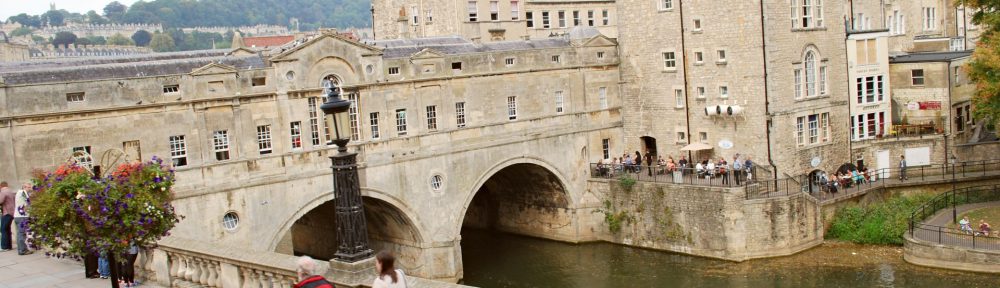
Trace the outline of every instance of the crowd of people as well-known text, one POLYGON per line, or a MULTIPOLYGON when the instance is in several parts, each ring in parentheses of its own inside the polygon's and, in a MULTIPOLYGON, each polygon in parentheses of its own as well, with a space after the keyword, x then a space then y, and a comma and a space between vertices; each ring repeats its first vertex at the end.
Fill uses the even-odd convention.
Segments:
POLYGON ((702 161, 690 161, 682 154, 677 161, 670 155, 664 156, 646 151, 645 156, 636 150, 634 154, 623 153, 621 157, 614 157, 610 160, 606 159, 599 160, 596 166, 597 172, 602 177, 613 177, 625 173, 643 173, 649 176, 658 175, 667 175, 677 171, 683 174, 708 179, 719 177, 724 185, 729 184, 731 175, 736 185, 741 185, 742 182, 752 180, 754 163, 748 155, 735 154, 730 162, 724 157, 720 157, 714 160, 708 157, 702 158, 702 161))

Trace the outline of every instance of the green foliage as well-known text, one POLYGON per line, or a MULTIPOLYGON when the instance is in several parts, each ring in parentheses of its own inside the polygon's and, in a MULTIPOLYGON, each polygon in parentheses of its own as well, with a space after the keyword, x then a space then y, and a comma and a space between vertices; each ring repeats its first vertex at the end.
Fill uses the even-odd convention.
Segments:
POLYGON ((932 194, 923 194, 909 197, 895 197, 879 203, 871 203, 865 206, 853 205, 841 208, 836 213, 830 228, 825 236, 830 239, 836 239, 863 244, 902 245, 904 242, 902 236, 907 231, 912 211, 933 198, 932 194))
POLYGON ((156 52, 165 52, 174 51, 175 47, 175 43, 172 37, 164 33, 156 33, 152 38, 149 45, 152 50, 156 52))
POLYGON ((65 15, 59 11, 55 10, 51 10, 41 15, 41 19, 43 23, 46 23, 50 26, 65 26, 65 15))
POLYGON ((71 44, 75 43, 78 37, 74 33, 63 31, 65 32, 58 32, 52 42, 53 45, 58 46, 63 45, 66 49, 71 44))
POLYGON ((119 33, 117 33, 106 40, 108 45, 127 46, 134 46, 135 42, 131 39, 126 37, 119 33))
POLYGON ((153 35, 149 32, 144 30, 137 30, 131 37, 131 38, 137 46, 147 46, 151 40, 153 35))
POLYGON ((39 28, 42 26, 42 22, 41 18, 37 15, 29 15, 25 13, 22 13, 17 15, 9 17, 7 22, 15 22, 20 24, 24 26, 39 28))
POLYGON ((104 14, 103 15, 112 21, 116 22, 120 22, 127 10, 127 6, 124 5, 117 1, 113 1, 106 5, 103 9, 104 14))
POLYGON ((124 256, 131 245, 145 246, 154 243, 163 236, 169 235, 168 231, 183 217, 176 214, 170 203, 173 197, 171 189, 174 183, 173 170, 163 165, 155 156, 151 162, 122 164, 109 177, 95 178, 84 168, 71 164, 62 165, 53 172, 36 171, 32 179, 34 186, 29 207, 28 233, 34 237, 30 244, 33 249, 47 248, 59 256, 81 257, 87 254, 102 251, 124 256))
POLYGON ((30 35, 32 34, 32 30, 30 28, 26 27, 20 27, 13 30, 10 35, 13 37, 17 37, 25 35, 30 35))
POLYGON ((629 214, 625 211, 616 211, 612 204, 610 200, 604 200, 604 209, 596 209, 593 213, 603 213, 605 222, 608 226, 610 232, 615 233, 620 232, 623 224, 626 223, 631 224, 635 220, 634 217, 629 214))
POLYGON ((370 1, 344 0, 267 0, 245 1, 217 0, 185 1, 169 0, 156 0, 146 2, 140 1, 125 9, 114 2, 104 8, 105 16, 118 23, 160 23, 168 27, 223 26, 247 26, 260 24, 289 25, 292 17, 299 19, 300 28, 321 27, 369 27, 371 19, 370 1))
POLYGON ((85 37, 94 45, 103 45, 107 44, 107 40, 104 37, 100 36, 87 36, 89 37, 85 37))
POLYGON ((100 25, 106 24, 110 23, 110 21, 100 15, 95 11, 91 10, 87 12, 86 17, 86 21, 91 24, 100 25))
POLYGON ((972 59, 965 68, 971 80, 976 83, 976 91, 972 100, 974 117, 994 127, 1000 124, 1000 61, 1000 22, 1000 0, 964 0, 962 4, 976 11, 972 21, 983 28, 979 42, 973 54, 972 59))
POLYGON ((635 184, 637 183, 636 179, 635 179, 631 177, 626 174, 624 174, 619 177, 619 184, 621 188, 625 191, 630 192, 635 184))
POLYGON ((89 45, 93 45, 93 44, 89 38, 78 38, 74 44, 75 48, 76 47, 82 46, 85 47, 89 45))

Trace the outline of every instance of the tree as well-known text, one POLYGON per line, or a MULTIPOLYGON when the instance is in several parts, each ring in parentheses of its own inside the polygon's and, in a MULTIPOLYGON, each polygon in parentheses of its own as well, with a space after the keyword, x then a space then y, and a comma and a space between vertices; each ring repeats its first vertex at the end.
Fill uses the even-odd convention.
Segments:
POLYGON ((126 46, 135 46, 135 42, 131 39, 119 33, 116 33, 116 34, 112 36, 107 39, 107 45, 126 46))
POLYGON ((107 40, 102 36, 90 36, 86 37, 92 44, 93 45, 105 45, 107 44, 107 40))
POLYGON ((151 40, 152 36, 150 32, 143 30, 137 30, 131 37, 131 38, 137 46, 147 46, 151 40))
POLYGON ((85 48, 89 45, 93 45, 92 41, 88 38, 84 37, 85 38, 78 38, 75 42, 74 47, 80 48, 78 47, 82 46, 85 48))
MULTIPOLYGON (((63 164, 52 172, 34 171, 32 177, 33 188, 30 195, 31 203, 27 206, 29 217, 26 231, 34 238, 28 245, 33 249, 48 248, 47 256, 78 259, 105 251, 110 260, 123 260, 131 245, 149 246, 165 236, 184 217, 176 214, 171 203, 173 196, 174 170, 155 157, 151 162, 122 164, 107 175, 93 175, 86 169, 74 163, 63 164)), ((112 287, 118 287, 117 279, 111 277, 112 287)))
POLYGON ((41 28, 42 22, 39 16, 32 16, 25 13, 22 13, 17 15, 9 17, 7 22, 15 22, 27 27, 41 28))
POLYGON ((125 14, 128 7, 124 5, 117 1, 115 1, 108 4, 103 8, 104 16, 111 20, 111 21, 120 22, 122 18, 125 14))
POLYGON ((977 11, 972 18, 974 23, 984 28, 977 46, 970 61, 965 68, 971 80, 976 82, 976 91, 972 100, 974 117, 993 127, 1000 125, 1000 0, 967 0, 964 5, 977 11))
POLYGON ((174 51, 175 47, 175 43, 173 39, 170 35, 163 33, 158 33, 153 36, 149 46, 153 51, 158 52, 165 52, 174 51))
POLYGON ((10 35, 13 37, 17 37, 25 35, 29 35, 33 34, 32 30, 30 28, 26 27, 22 26, 24 27, 20 27, 13 30, 10 35))
POLYGON ((65 16, 59 11, 55 10, 51 10, 41 15, 42 21, 50 26, 61 26, 65 25, 65 16))
POLYGON ((91 24, 97 25, 101 25, 110 23, 110 21, 100 15, 95 11, 91 10, 86 13, 87 22, 91 24))
POLYGON ((74 44, 77 40, 77 36, 73 33, 63 31, 65 32, 58 32, 55 37, 52 41, 52 44, 57 47, 62 44, 65 48, 68 48, 70 44, 74 44))

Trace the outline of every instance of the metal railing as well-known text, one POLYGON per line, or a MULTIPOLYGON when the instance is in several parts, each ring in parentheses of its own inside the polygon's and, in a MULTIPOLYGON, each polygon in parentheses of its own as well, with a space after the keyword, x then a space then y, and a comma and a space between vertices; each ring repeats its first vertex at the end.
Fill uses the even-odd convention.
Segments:
POLYGON ((806 175, 801 175, 777 179, 773 179, 771 174, 754 165, 749 181, 747 171, 734 171, 730 169, 699 170, 692 168, 670 168, 664 165, 645 166, 641 165, 590 164, 590 173, 592 178, 617 179, 623 176, 641 181, 715 187, 744 187, 746 200, 789 196, 807 192, 821 202, 833 201, 866 193, 873 189, 885 188, 886 184, 901 184, 907 181, 952 181, 963 178, 988 176, 992 172, 1000 171, 1000 160, 979 160, 959 162, 948 164, 934 164, 903 168, 896 167, 870 170, 858 179, 835 181, 830 179, 824 184, 818 179, 811 179, 806 175), (906 180, 899 178, 905 173, 906 180))
POLYGON ((975 226, 969 231, 942 226, 922 223, 928 218, 946 209, 951 209, 951 215, 945 214, 950 223, 956 223, 958 216, 958 206, 960 205, 1000 201, 1000 185, 983 185, 952 190, 939 195, 914 210, 909 219, 909 232, 911 237, 943 244, 981 249, 1000 250, 1000 237, 995 231, 984 233, 975 230, 975 226))
MULTIPOLYGON (((721 169, 719 168, 698 170, 694 168, 671 168, 665 165, 648 166, 644 165, 620 165, 591 163, 590 168, 591 178, 616 179, 623 177, 628 177, 639 181, 717 187, 739 187, 748 183, 746 171, 734 171, 730 168, 721 169)), ((749 174, 756 179, 756 166, 749 174)), ((751 178, 750 182, 756 181, 751 178)))

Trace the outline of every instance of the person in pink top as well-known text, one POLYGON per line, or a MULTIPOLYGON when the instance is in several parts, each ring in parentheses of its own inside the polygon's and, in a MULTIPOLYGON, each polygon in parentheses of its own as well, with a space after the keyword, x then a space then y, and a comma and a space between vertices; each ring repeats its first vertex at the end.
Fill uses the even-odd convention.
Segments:
POLYGON ((8 183, 4 181, 5 182, 0 182, 0 209, 2 209, 2 217, 0 217, 0 252, 4 252, 12 250, 12 226, 15 201, 15 193, 8 187, 8 183))

